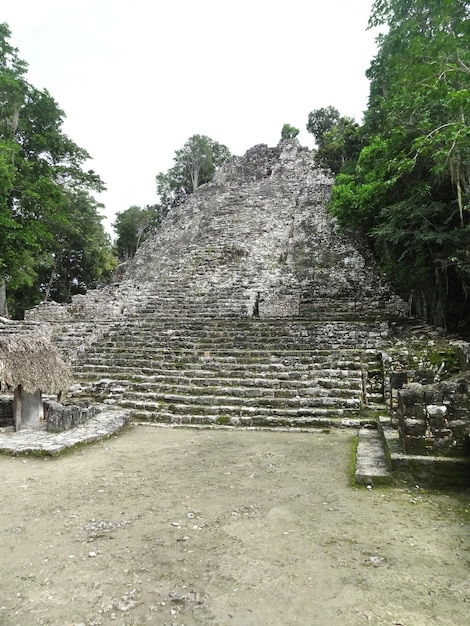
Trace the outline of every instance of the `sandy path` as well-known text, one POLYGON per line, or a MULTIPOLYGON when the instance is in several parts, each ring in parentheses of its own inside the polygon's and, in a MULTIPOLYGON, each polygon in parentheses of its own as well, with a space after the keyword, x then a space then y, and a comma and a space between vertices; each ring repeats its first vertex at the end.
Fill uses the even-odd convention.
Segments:
POLYGON ((371 490, 351 488, 349 480, 353 435, 346 432, 307 434, 235 431, 181 430, 134 426, 118 437, 57 459, 1 458, 0 625, 10 626, 84 624, 254 626, 299 625, 344 626, 366 624, 416 626, 443 625, 466 626, 470 619, 470 496, 426 493, 415 487, 371 490))

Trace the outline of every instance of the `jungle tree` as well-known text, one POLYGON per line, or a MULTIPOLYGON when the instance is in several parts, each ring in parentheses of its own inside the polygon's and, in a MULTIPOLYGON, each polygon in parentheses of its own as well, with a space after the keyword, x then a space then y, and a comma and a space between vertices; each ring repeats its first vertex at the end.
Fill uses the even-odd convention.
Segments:
MULTIPOLYGON (((83 201, 83 193, 105 189, 101 180, 93 171, 85 171, 83 166, 90 157, 86 150, 82 149, 62 132, 64 113, 47 90, 38 90, 26 80, 27 64, 18 56, 18 50, 10 44, 10 31, 7 24, 0 24, 0 277, 1 293, 8 286, 12 302, 19 291, 34 293, 29 304, 34 303, 39 296, 38 292, 43 286, 40 276, 43 266, 53 266, 57 261, 58 233, 77 229, 77 211, 71 210, 78 200, 83 201)), ((91 202, 87 205, 97 228, 102 229, 97 211, 98 205, 91 202)), ((5 296, 1 296, 1 314, 5 314, 5 296)), ((103 231, 100 245, 109 246, 103 231)), ((68 297, 69 289, 60 296, 68 297)))
POLYGON ((156 176, 157 192, 160 198, 162 207, 168 210, 173 203, 177 203, 193 192, 201 185, 211 181, 215 172, 231 155, 229 149, 224 145, 219 143, 204 135, 197 134, 190 137, 181 149, 175 151, 174 164, 166 173, 160 173, 156 176))
POLYGON ((367 139, 353 171, 339 175, 334 188, 332 210, 342 224, 355 228, 370 239, 383 265, 404 295, 411 298, 417 312, 439 325, 468 324, 470 284, 470 222, 469 218, 470 186, 470 11, 468 2, 461 0, 444 0, 432 2, 421 0, 375 0, 369 26, 385 26, 388 30, 378 38, 379 49, 368 71, 370 82, 370 96, 365 118, 364 135, 367 139))

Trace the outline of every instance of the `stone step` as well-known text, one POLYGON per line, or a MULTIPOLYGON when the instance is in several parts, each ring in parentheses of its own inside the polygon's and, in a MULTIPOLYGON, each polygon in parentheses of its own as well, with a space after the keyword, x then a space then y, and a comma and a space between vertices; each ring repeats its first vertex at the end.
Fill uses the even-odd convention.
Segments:
POLYGON ((218 356, 230 353, 237 354, 243 353, 249 356, 264 355, 274 356, 287 354, 298 355, 326 355, 331 354, 333 359, 341 354, 352 355, 356 358, 371 359, 376 356, 376 348, 364 348, 353 343, 348 342, 344 344, 332 340, 324 341, 310 345, 302 342, 298 344, 289 341, 263 342, 254 341, 238 344, 234 342, 218 342, 213 344, 202 341, 174 341, 166 339, 160 342, 152 336, 148 336, 145 340, 133 340, 116 337, 101 339, 98 343, 88 348, 86 355, 104 351, 137 354, 182 353, 180 354, 199 352, 203 354, 207 352, 209 356, 218 356))
POLYGON ((137 353, 156 353, 168 351, 175 352, 193 351, 208 352, 212 355, 222 354, 233 351, 246 351, 250 354, 254 352, 276 354, 280 352, 298 352, 298 353, 323 350, 326 345, 330 346, 332 351, 349 350, 360 352, 362 347, 370 349, 374 343, 368 338, 366 343, 361 346, 361 341, 330 339, 323 339, 319 341, 293 341, 289 339, 274 341, 247 338, 237 341, 198 340, 161 338, 150 336, 146 338, 114 338, 103 341, 94 347, 89 353, 100 351, 112 351, 137 353))
POLYGON ((184 405, 179 413, 173 406, 170 410, 163 408, 155 411, 131 408, 133 420, 148 421, 160 423, 194 425, 228 425, 236 427, 286 427, 293 428, 297 427, 320 428, 341 427, 350 426, 357 427, 370 424, 370 420, 360 418, 356 413, 346 409, 315 411, 317 412, 304 413, 289 411, 279 413, 263 411, 242 412, 231 410, 229 406, 219 413, 203 413, 196 411, 192 412, 193 407, 184 405))
POLYGON ((289 336, 293 337, 315 335, 368 333, 388 336, 388 324, 381 322, 371 321, 333 320, 323 321, 303 319, 294 321, 283 318, 268 321, 261 318, 242 318, 214 320, 188 318, 175 320, 173 316, 165 318, 155 318, 151 316, 140 315, 136 318, 128 318, 112 325, 109 330, 127 333, 144 331, 157 332, 170 332, 174 335, 179 336, 194 332, 199 335, 210 334, 219 334, 223 336, 228 336, 241 333, 261 336, 261 335, 277 337, 289 336))
POLYGON ((131 392, 126 394, 125 398, 120 404, 129 408, 137 408, 146 407, 156 411, 163 403, 183 407, 190 405, 194 407, 199 407, 199 412, 218 413, 223 409, 229 407, 235 408, 240 407, 259 410, 261 408, 286 410, 284 409, 304 410, 308 411, 312 409, 321 407, 338 408, 360 409, 361 401, 359 397, 349 398, 326 396, 297 397, 289 398, 263 397, 253 397, 218 395, 203 395, 168 393, 137 394, 131 392))
POLYGON ((232 363, 237 362, 266 364, 279 363, 285 366, 295 366, 312 363, 333 365, 338 364, 339 369, 349 365, 351 369, 361 368, 361 364, 377 363, 376 359, 362 359, 361 354, 356 351, 340 351, 284 350, 242 350, 238 349, 213 351, 206 351, 194 349, 149 348, 144 350, 138 350, 115 348, 102 349, 98 346, 83 354, 81 361, 91 363, 101 359, 105 362, 110 359, 116 362, 120 359, 136 361, 188 361, 193 363, 199 361, 205 364, 212 364, 217 367, 222 363, 232 363))
POLYGON ((186 316, 184 306, 179 309, 174 298, 169 298, 168 303, 168 311, 167 315, 161 315, 161 310, 157 307, 153 310, 145 304, 140 307, 137 312, 130 312, 119 324, 134 324, 165 325, 170 328, 175 326, 175 317, 179 324, 192 326, 197 325, 204 325, 221 326, 226 324, 230 327, 264 327, 275 326, 282 327, 292 325, 318 326, 322 324, 348 324, 352 327, 369 324, 381 328, 384 332, 388 331, 388 318, 384 311, 375 309, 355 309, 347 306, 318 309, 314 314, 308 316, 301 314, 287 318, 283 317, 251 317, 253 315, 212 317, 208 318, 204 315, 198 315, 193 312, 186 316))
POLYGON ((293 322, 284 318, 267 320, 259 318, 239 317, 228 319, 215 319, 183 317, 175 318, 174 314, 162 317, 156 317, 152 314, 146 315, 141 313, 139 317, 123 319, 111 326, 110 331, 123 338, 127 335, 136 336, 150 332, 156 334, 166 333, 176 337, 190 336, 196 334, 198 338, 202 336, 229 337, 236 335, 242 338, 249 336, 253 339, 271 337, 275 339, 287 338, 305 340, 311 337, 341 336, 346 335, 355 337, 364 336, 387 338, 389 332, 387 324, 381 322, 342 320, 317 321, 297 319, 293 322))
POLYGON ((233 388, 255 388, 267 390, 283 390, 298 389, 303 390, 317 387, 324 390, 356 390, 362 383, 361 378, 356 376, 348 379, 308 377, 292 380, 279 378, 255 378, 247 376, 243 378, 237 378, 229 375, 225 377, 217 376, 189 376, 185 374, 174 373, 173 375, 156 375, 140 383, 134 382, 134 388, 142 392, 150 391, 157 385, 161 388, 179 385, 189 388, 193 387, 204 388, 224 387, 229 386, 233 388))
POLYGON ((268 390, 279 390, 319 388, 326 390, 336 389, 343 390, 363 388, 364 383, 371 392, 377 393, 369 380, 364 380, 359 370, 331 370, 315 368, 304 368, 296 370, 281 369, 277 368, 264 369, 242 368, 238 365, 231 369, 224 369, 218 368, 209 370, 169 368, 167 363, 165 368, 145 368, 149 371, 140 370, 136 371, 132 366, 126 367, 115 366, 96 368, 90 365, 82 366, 74 371, 74 378, 92 383, 98 381, 103 378, 132 383, 135 387, 145 391, 158 386, 169 386, 180 385, 192 387, 221 387, 264 388, 268 390))
POLYGON ((391 468, 387 459, 382 438, 376 429, 365 428, 361 428, 359 432, 356 459, 355 479, 357 483, 369 486, 383 484, 391 484, 393 479, 391 468))
POLYGON ((123 360, 124 365, 119 361, 110 359, 110 365, 97 358, 85 364, 79 364, 74 367, 74 374, 77 379, 95 380, 112 375, 117 378, 124 379, 129 378, 136 381, 143 380, 151 380, 158 375, 173 377, 191 378, 195 376, 203 377, 210 380, 214 378, 246 378, 256 380, 260 378, 288 381, 323 378, 329 380, 343 380, 362 381, 361 367, 355 367, 350 363, 340 363, 336 364, 342 369, 329 368, 328 364, 308 363, 298 363, 292 368, 287 367, 281 363, 248 363, 226 362, 222 365, 214 363, 208 364, 202 369, 198 359, 193 362, 183 361, 135 361, 123 360))
POLYGON ((337 346, 341 348, 358 350, 377 349, 377 345, 384 346, 384 339, 377 333, 366 331, 362 333, 358 332, 351 336, 351 334, 337 332, 333 334, 326 334, 322 333, 299 336, 284 334, 279 335, 264 333, 257 334, 249 333, 237 333, 225 334, 212 332, 202 333, 195 332, 178 335, 169 331, 145 329, 137 331, 127 332, 122 329, 121 334, 114 332, 103 340, 103 344, 112 344, 117 341, 121 344, 148 344, 150 338, 155 345, 166 344, 188 346, 199 345, 206 345, 214 347, 220 346, 224 348, 231 347, 253 345, 260 348, 267 347, 277 347, 284 346, 295 349, 324 349, 324 346, 337 346))
POLYGON ((340 363, 341 369, 332 368, 330 364, 300 363, 290 368, 280 363, 251 363, 229 362, 208 365, 202 369, 198 359, 193 362, 171 361, 158 361, 150 362, 146 360, 139 362, 134 362, 123 360, 124 365, 111 359, 109 365, 97 358, 91 363, 74 365, 75 376, 85 376, 95 378, 114 372, 118 376, 138 379, 142 378, 149 379, 156 375, 179 376, 190 378, 194 376, 201 376, 207 378, 226 378, 230 377, 239 378, 279 378, 283 380, 296 380, 312 378, 343 379, 349 378, 356 379, 361 379, 361 369, 357 367, 353 368, 353 364, 340 363))
POLYGON ((154 332, 168 332, 176 336, 194 333, 201 335, 212 333, 216 335, 229 336, 237 334, 280 337, 319 336, 338 334, 379 334, 385 337, 389 334, 388 325, 382 322, 343 321, 334 320, 322 321, 301 320, 293 322, 287 321, 283 318, 268 322, 262 321, 258 318, 210 319, 212 320, 187 318, 175 320, 174 316, 162 318, 140 316, 134 319, 128 318, 110 326, 110 331, 129 333, 145 331, 154 332))
POLYGON ((245 398, 308 398, 315 397, 356 398, 361 392, 361 385, 351 386, 347 388, 311 386, 305 386, 292 384, 288 387, 279 388, 255 386, 243 386, 232 384, 232 381, 228 380, 226 385, 186 384, 181 381, 180 384, 164 384, 160 383, 151 385, 147 384, 142 389, 142 385, 133 385, 133 391, 127 394, 128 398, 142 396, 150 398, 157 394, 182 394, 204 396, 208 395, 213 396, 237 396, 245 398))
POLYGON ((199 347, 192 348, 164 347, 155 348, 107 347, 102 348, 99 346, 80 354, 77 363, 95 363, 101 360, 105 362, 112 360, 114 362, 122 361, 143 362, 182 362, 187 361, 191 363, 199 361, 205 366, 212 363, 215 367, 230 363, 256 363, 260 364, 281 363, 285 367, 313 363, 326 366, 332 369, 343 369, 349 365, 349 369, 376 369, 379 365, 379 359, 348 350, 332 350, 328 353, 310 350, 293 350, 281 349, 264 350, 244 349, 210 350, 199 347))
MULTIPOLYGON (((360 385, 346 389, 330 388, 317 388, 297 387, 293 385, 289 388, 226 387, 197 386, 180 385, 165 387, 159 384, 130 382, 125 379, 103 378, 94 382, 83 380, 74 385, 69 392, 70 397, 79 398, 88 400, 98 396, 102 402, 111 398, 142 402, 146 405, 150 402, 167 402, 169 398, 180 401, 190 401, 192 397, 197 397, 199 404, 209 404, 216 405, 222 397, 232 404, 256 404, 260 406, 266 403, 266 398, 270 398, 275 402, 284 407, 293 401, 294 405, 324 405, 343 406, 347 404, 357 408, 362 400, 362 390, 360 385), (260 401, 256 402, 257 397, 260 401)), ((376 406, 384 410, 382 394, 368 391, 367 396, 367 405, 370 409, 376 406)))

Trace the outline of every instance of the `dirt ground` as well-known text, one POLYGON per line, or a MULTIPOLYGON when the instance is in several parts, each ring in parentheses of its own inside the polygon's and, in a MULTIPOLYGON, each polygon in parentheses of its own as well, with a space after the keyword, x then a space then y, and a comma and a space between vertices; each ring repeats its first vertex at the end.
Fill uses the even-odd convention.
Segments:
POLYGON ((221 626, 340 625, 466 626, 470 619, 470 494, 428 493, 414 485, 395 488, 356 489, 350 482, 354 437, 352 432, 296 433, 217 430, 182 430, 132 426, 119 436, 55 459, 1 457, 0 625, 23 626, 42 624, 91 626, 100 624, 176 626, 209 625, 221 626))

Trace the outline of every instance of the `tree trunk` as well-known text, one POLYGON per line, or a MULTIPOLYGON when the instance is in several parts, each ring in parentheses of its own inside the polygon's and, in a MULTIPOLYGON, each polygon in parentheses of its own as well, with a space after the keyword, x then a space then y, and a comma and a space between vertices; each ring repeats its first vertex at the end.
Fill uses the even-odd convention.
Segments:
POLYGON ((8 316, 8 310, 6 294, 6 284, 4 280, 5 279, 0 279, 0 317, 4 317, 7 318, 8 316))
POLYGON ((43 302, 48 302, 50 295, 51 290, 56 276, 57 267, 59 262, 59 258, 55 257, 53 265, 48 283, 45 294, 43 300, 43 302))
POLYGON ((14 390, 14 411, 15 431, 19 431, 21 428, 22 404, 22 389, 20 384, 14 390))
POLYGON ((198 188, 199 184, 199 180, 200 164, 198 163, 193 163, 190 167, 190 173, 193 190, 193 193, 198 188))

